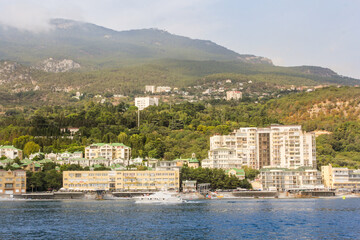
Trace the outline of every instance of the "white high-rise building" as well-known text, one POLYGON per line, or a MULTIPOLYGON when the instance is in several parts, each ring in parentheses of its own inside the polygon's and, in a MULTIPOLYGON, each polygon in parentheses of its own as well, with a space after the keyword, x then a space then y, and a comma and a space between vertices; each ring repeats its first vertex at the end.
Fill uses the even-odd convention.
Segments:
POLYGON ((155 105, 158 106, 159 99, 155 97, 139 97, 135 98, 135 106, 138 107, 139 110, 142 110, 148 107, 149 106, 155 105))
POLYGON ((247 127, 249 128, 241 128, 228 135, 217 135, 210 138, 210 145, 209 158, 202 161, 202 167, 223 168, 231 168, 233 164, 240 165, 245 165, 255 169, 260 169, 266 166, 285 168, 296 168, 304 166, 316 168, 316 152, 315 135, 311 133, 302 132, 301 126, 288 126, 272 125, 271 127, 265 128, 247 127), (235 152, 235 156, 227 163, 223 161, 220 166, 217 160, 210 153, 219 148, 226 148, 235 152))

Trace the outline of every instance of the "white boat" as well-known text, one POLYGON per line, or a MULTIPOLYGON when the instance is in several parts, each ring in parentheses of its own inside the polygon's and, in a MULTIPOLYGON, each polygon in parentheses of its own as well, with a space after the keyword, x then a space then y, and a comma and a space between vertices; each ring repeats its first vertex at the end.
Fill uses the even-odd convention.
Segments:
POLYGON ((150 195, 146 195, 138 197, 134 197, 135 201, 135 203, 147 203, 145 204, 151 203, 149 204, 157 203, 172 204, 176 204, 185 202, 180 196, 176 196, 173 194, 169 192, 157 192, 155 193, 150 195))

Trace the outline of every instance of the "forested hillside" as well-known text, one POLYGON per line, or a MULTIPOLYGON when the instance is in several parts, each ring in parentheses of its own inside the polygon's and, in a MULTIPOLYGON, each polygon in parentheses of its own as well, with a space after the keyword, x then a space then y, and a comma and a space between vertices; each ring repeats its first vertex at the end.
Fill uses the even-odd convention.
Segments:
POLYGON ((28 141, 34 141, 44 152, 73 151, 81 149, 85 146, 94 142, 123 142, 133 148, 133 158, 138 156, 170 159, 190 157, 194 151, 199 159, 206 159, 209 146, 209 137, 215 134, 227 134, 235 128, 250 126, 268 126, 275 123, 280 124, 301 124, 306 131, 321 130, 327 130, 333 134, 319 136, 317 141, 319 165, 331 162, 341 166, 360 167, 360 123, 357 112, 360 105, 359 100, 360 88, 348 87, 331 87, 308 93, 291 94, 277 99, 255 103, 251 101, 232 101, 214 100, 205 102, 191 103, 187 102, 171 105, 163 103, 157 107, 153 106, 141 111, 141 126, 137 129, 137 109, 124 101, 115 106, 109 103, 101 104, 87 101, 84 105, 80 102, 71 106, 48 106, 35 109, 27 108, 23 110, 17 109, 10 110, 1 117, 0 127, 0 144, 13 144, 21 149, 28 141), (79 126, 80 130, 74 139, 66 138, 67 134, 61 133, 59 128, 79 126), (314 106, 318 107, 315 115, 314 106))
POLYGON ((292 86, 301 87, 306 86, 308 87, 327 84, 353 85, 357 84, 359 80, 342 77, 337 75, 327 76, 321 76, 303 72, 304 68, 300 70, 292 68, 278 67, 269 65, 253 64, 234 62, 200 61, 169 60, 157 60, 147 64, 116 68, 90 71, 73 71, 61 73, 45 72, 16 63, 5 61, 1 62, 0 69, 0 106, 33 106, 67 104, 73 104, 74 99, 70 98, 77 92, 81 92, 89 101, 92 95, 101 94, 119 94, 132 97, 143 93, 145 85, 169 86, 192 92, 194 95, 201 96, 202 91, 210 87, 218 89, 217 83, 228 79, 232 81, 231 85, 227 85, 228 89, 244 89, 244 92, 249 94, 256 93, 260 94, 264 93, 271 94, 280 89, 286 89, 292 86), (252 87, 246 90, 242 85, 252 81, 252 87), (190 90, 196 86, 201 88, 190 90))

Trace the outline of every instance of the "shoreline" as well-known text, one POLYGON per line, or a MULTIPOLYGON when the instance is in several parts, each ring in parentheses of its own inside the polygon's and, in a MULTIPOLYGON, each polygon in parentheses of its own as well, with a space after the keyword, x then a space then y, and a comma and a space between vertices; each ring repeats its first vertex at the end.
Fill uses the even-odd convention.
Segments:
MULTIPOLYGON (((254 200, 272 200, 270 199, 277 200, 302 200, 325 199, 342 199, 346 200, 347 199, 360 198, 360 195, 346 194, 342 195, 330 196, 308 197, 296 197, 292 196, 282 197, 241 197, 227 196, 207 198, 184 198, 187 202, 198 201, 221 201, 254 200)), ((89 197, 77 198, 57 198, 55 199, 51 198, 47 199, 39 198, 18 198, 4 197, 0 197, 0 202, 11 202, 36 201, 34 202, 41 201, 133 201, 133 198, 111 197, 106 197, 103 199, 96 199, 95 196, 90 198, 89 197)))

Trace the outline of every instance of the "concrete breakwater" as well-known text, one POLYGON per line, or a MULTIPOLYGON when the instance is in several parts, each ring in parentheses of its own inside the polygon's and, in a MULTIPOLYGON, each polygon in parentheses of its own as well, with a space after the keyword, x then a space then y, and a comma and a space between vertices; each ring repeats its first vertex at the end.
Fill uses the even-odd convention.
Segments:
MULTIPOLYGON (((111 200, 120 199, 125 199, 140 196, 153 194, 155 192, 98 192, 100 193, 92 192, 56 192, 52 193, 33 193, 18 195, 13 196, 14 199, 27 199, 31 200, 38 199, 59 200, 74 199, 113 199, 111 200)), ((211 196, 216 199, 227 198, 293 198, 305 198, 328 197, 335 197, 335 192, 331 191, 311 191, 289 192, 261 191, 235 191, 233 192, 220 192, 212 193, 211 196)), ((180 195, 183 199, 187 200, 204 199, 205 196, 196 192, 192 193, 180 193, 180 195)))
POLYGON ((18 195, 14 195, 13 198, 16 199, 49 199, 53 200, 68 199, 84 199, 85 197, 85 193, 79 192, 56 192, 54 193, 33 193, 18 195))
POLYGON ((237 192, 233 192, 230 194, 234 197, 241 198, 276 198, 280 195, 279 194, 278 192, 268 191, 241 191, 237 192))

